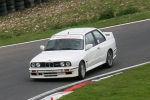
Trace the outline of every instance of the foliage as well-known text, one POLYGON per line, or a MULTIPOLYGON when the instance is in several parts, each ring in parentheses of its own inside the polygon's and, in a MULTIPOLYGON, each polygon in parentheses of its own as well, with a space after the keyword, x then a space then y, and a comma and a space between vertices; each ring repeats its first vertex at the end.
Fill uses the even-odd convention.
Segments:
POLYGON ((123 10, 121 10, 115 15, 120 16, 129 14, 133 14, 139 12, 139 9, 137 8, 130 7, 123 10))
POLYGON ((100 14, 99 20, 103 20, 111 18, 115 17, 114 16, 114 10, 109 8, 109 9, 106 10, 100 14))

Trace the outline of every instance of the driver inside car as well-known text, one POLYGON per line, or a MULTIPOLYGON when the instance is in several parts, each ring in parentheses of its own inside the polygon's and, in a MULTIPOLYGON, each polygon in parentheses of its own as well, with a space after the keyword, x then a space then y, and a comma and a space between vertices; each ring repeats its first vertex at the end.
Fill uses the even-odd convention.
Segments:
POLYGON ((56 48, 58 50, 63 49, 61 48, 65 48, 65 43, 64 42, 66 41, 60 40, 58 41, 56 42, 58 42, 56 48))

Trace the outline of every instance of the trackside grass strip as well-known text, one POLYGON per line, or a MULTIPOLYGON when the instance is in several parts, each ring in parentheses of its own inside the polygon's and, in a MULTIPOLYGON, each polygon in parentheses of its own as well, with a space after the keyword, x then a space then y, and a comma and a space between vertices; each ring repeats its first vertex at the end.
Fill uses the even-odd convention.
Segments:
POLYGON ((150 71, 150 64, 146 64, 146 65, 141 66, 128 70, 124 71, 122 74, 116 75, 110 78, 104 79, 98 82, 93 83, 95 84, 90 84, 85 86, 81 88, 76 90, 70 94, 62 97, 58 100, 149 100, 150 96, 150 71))

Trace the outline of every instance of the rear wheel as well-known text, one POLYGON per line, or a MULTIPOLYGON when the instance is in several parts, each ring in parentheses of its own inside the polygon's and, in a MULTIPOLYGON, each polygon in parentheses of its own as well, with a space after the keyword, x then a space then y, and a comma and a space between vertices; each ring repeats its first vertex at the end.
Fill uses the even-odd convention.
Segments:
POLYGON ((109 50, 107 54, 106 63, 105 62, 105 67, 110 68, 113 66, 113 54, 111 50, 109 50))
POLYGON ((80 79, 84 79, 86 72, 85 65, 83 61, 82 60, 79 64, 79 68, 78 73, 79 73, 78 78, 80 79))

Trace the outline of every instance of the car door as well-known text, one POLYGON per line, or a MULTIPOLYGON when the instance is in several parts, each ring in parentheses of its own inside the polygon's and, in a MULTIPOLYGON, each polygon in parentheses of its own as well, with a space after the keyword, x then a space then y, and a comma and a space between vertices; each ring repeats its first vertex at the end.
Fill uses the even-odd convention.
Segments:
POLYGON ((97 55, 99 56, 98 59, 99 57, 99 62, 104 62, 102 61, 106 60, 107 52, 108 48, 105 37, 97 30, 95 30, 92 32, 96 40, 97 44, 97 48, 99 48, 99 52, 98 50, 97 55))
POLYGON ((92 33, 91 32, 85 35, 85 46, 88 44, 93 44, 93 47, 88 50, 86 50, 87 56, 86 55, 87 58, 87 62, 86 60, 87 64, 87 67, 91 67, 97 63, 98 62, 98 58, 97 54, 99 51, 96 47, 96 42, 94 38, 92 33))

